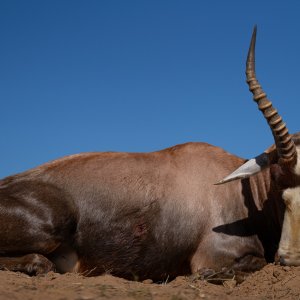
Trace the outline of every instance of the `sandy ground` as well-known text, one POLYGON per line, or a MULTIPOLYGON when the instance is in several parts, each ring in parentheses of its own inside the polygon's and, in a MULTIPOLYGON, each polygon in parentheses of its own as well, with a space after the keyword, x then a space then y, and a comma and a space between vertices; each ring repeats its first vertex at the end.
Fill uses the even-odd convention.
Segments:
POLYGON ((179 277, 169 283, 157 284, 151 283, 151 280, 146 280, 144 283, 129 281, 108 275, 96 277, 85 277, 75 274, 64 274, 50 273, 44 276, 30 277, 24 274, 5 271, 0 271, 0 299, 38 299, 46 300, 59 299, 63 300, 70 299, 82 300, 97 299, 169 299, 173 300, 186 299, 300 299, 300 267, 284 267, 270 264, 261 270, 251 275, 241 284, 237 286, 234 279, 226 280, 223 285, 217 285, 188 277, 179 277))

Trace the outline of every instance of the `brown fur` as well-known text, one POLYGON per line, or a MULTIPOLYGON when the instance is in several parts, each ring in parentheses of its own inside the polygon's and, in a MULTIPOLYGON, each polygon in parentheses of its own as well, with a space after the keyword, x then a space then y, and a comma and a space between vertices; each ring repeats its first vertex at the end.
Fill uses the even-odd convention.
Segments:
POLYGON ((105 272, 131 279, 146 279, 163 280, 182 274, 188 274, 206 267, 217 269, 224 267, 231 267, 245 270, 249 270, 248 260, 253 262, 251 270, 258 268, 267 261, 273 261, 279 243, 284 207, 281 200, 281 192, 276 186, 276 181, 272 180, 269 168, 250 179, 232 182, 222 186, 214 186, 216 182, 233 171, 245 161, 218 148, 204 143, 187 143, 156 152, 148 153, 87 153, 66 157, 43 165, 32 170, 3 179, 0 183, 0 267, 30 273, 46 272, 55 267, 60 271, 75 271, 88 275, 97 275, 105 272), (36 261, 28 259, 28 254, 36 254, 50 261, 43 267, 31 267, 29 272, 28 265, 36 266, 36 261), (68 267, 60 265, 65 253, 68 267), (19 261, 27 257, 27 270, 19 261))

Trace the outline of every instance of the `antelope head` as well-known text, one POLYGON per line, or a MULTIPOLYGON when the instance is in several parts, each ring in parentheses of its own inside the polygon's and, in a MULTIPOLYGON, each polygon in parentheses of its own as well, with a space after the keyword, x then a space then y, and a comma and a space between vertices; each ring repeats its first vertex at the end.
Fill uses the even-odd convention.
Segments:
POLYGON ((278 253, 282 264, 291 265, 300 265, 300 158, 300 133, 294 135, 290 135, 287 127, 267 96, 256 78, 255 69, 255 56, 256 26, 253 32, 246 63, 246 76, 250 91, 252 92, 254 101, 257 103, 259 109, 263 114, 273 134, 275 144, 263 153, 247 162, 217 184, 224 183, 238 179, 247 178, 255 174, 270 166, 271 179, 275 181, 275 186, 282 192, 281 197, 285 204, 285 208, 284 217, 278 253))

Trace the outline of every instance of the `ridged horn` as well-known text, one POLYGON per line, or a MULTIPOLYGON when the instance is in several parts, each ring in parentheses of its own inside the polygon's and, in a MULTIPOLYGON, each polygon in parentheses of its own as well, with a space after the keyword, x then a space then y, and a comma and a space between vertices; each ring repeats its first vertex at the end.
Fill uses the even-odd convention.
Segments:
POLYGON ((296 164, 297 154, 295 145, 289 133, 286 125, 283 121, 281 117, 273 106, 271 101, 267 99, 267 95, 262 89, 256 77, 255 70, 255 52, 256 34, 257 28, 255 25, 253 32, 246 63, 246 72, 247 82, 249 86, 249 90, 252 92, 254 101, 257 102, 259 110, 262 112, 268 124, 272 131, 274 138, 278 155, 279 162, 283 163, 296 164))

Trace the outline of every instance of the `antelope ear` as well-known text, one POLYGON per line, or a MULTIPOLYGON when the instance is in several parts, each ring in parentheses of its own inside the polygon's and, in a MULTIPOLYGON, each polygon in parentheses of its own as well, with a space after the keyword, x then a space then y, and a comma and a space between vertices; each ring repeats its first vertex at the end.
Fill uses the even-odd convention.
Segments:
POLYGON ((215 185, 219 185, 222 184, 239 179, 242 179, 247 178, 253 175, 258 173, 267 167, 277 159, 276 150, 274 146, 271 147, 261 154, 254 158, 249 160, 240 167, 233 172, 222 180, 216 183, 215 185))

